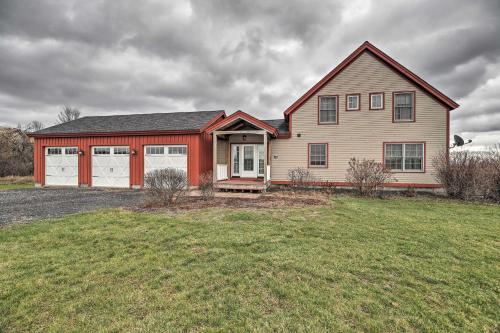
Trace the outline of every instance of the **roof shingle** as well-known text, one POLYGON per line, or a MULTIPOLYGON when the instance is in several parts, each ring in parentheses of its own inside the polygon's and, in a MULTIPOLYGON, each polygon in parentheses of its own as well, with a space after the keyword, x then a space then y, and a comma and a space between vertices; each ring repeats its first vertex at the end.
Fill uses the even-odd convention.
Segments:
POLYGON ((223 113, 223 110, 207 111, 186 112, 164 113, 139 114, 104 116, 95 116, 83 117, 76 120, 43 129, 31 134, 38 135, 63 134, 96 133, 131 132, 160 131, 178 131, 199 130, 211 120, 219 114, 223 113))

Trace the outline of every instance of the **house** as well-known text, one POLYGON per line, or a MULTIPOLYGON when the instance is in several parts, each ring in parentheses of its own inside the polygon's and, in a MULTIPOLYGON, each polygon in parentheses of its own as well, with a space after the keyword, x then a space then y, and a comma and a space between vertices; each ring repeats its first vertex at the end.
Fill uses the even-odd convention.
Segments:
POLYGON ((282 119, 260 120, 240 110, 228 116, 222 111, 212 111, 87 117, 32 133, 35 143, 35 181, 40 186, 53 185, 121 187, 141 188, 145 173, 158 168, 174 167, 186 170, 190 185, 198 186, 202 172, 212 171, 218 188, 265 189, 271 184, 284 185, 289 183, 288 170, 298 167, 308 168, 320 182, 332 182, 338 186, 348 186, 345 177, 349 159, 353 157, 372 159, 383 163, 393 172, 396 179, 389 187, 440 188, 433 175, 432 159, 442 152, 447 153, 449 145, 449 114, 458 104, 374 46, 366 41, 286 110, 282 119))

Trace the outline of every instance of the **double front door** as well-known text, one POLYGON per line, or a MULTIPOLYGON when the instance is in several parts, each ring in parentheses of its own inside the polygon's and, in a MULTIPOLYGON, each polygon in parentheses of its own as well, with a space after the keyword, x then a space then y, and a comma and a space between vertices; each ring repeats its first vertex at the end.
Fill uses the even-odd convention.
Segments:
POLYGON ((231 176, 245 178, 255 178, 264 176, 264 144, 231 144, 231 176))

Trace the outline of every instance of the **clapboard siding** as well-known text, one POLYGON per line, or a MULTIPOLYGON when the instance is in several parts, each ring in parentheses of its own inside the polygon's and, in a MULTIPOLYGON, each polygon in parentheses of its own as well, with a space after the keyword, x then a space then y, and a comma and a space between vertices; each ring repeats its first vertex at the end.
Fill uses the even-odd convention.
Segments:
POLYGON ((321 180, 344 182, 349 159, 352 157, 373 159, 382 163, 384 142, 393 142, 426 141, 425 173, 394 173, 395 178, 401 183, 436 184, 432 160, 438 153, 446 149, 447 136, 447 115, 448 109, 415 85, 400 75, 366 51, 328 83, 291 115, 292 135, 290 139, 278 139, 273 142, 272 154, 276 156, 272 164, 273 180, 286 181, 288 170, 295 167, 308 167, 308 143, 327 142, 329 149, 328 169, 310 169, 321 180), (398 91, 416 91, 416 121, 411 123, 392 123, 392 93, 398 91), (338 125, 318 125, 318 95, 339 95, 338 125), (369 95, 373 92, 385 92, 385 110, 369 110, 369 95), (360 111, 346 111, 346 94, 361 93, 360 111), (299 132, 301 137, 296 137, 299 132))

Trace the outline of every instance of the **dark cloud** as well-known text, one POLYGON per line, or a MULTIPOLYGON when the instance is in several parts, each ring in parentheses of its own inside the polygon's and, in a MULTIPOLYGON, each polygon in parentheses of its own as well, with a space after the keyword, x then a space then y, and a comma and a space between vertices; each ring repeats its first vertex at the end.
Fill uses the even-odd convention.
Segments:
POLYGON ((452 113, 453 132, 465 132, 480 137, 482 141, 494 140, 499 127, 500 51, 500 1, 426 0, 415 2, 389 0, 375 1, 324 1, 314 0, 240 1, 234 0, 152 1, 0 0, 0 123, 14 124, 35 119, 51 124, 62 104, 69 104, 81 108, 84 114, 100 114, 225 108, 228 112, 241 109, 266 118, 281 117, 283 110, 365 40, 369 40, 460 103, 462 107, 452 113))

